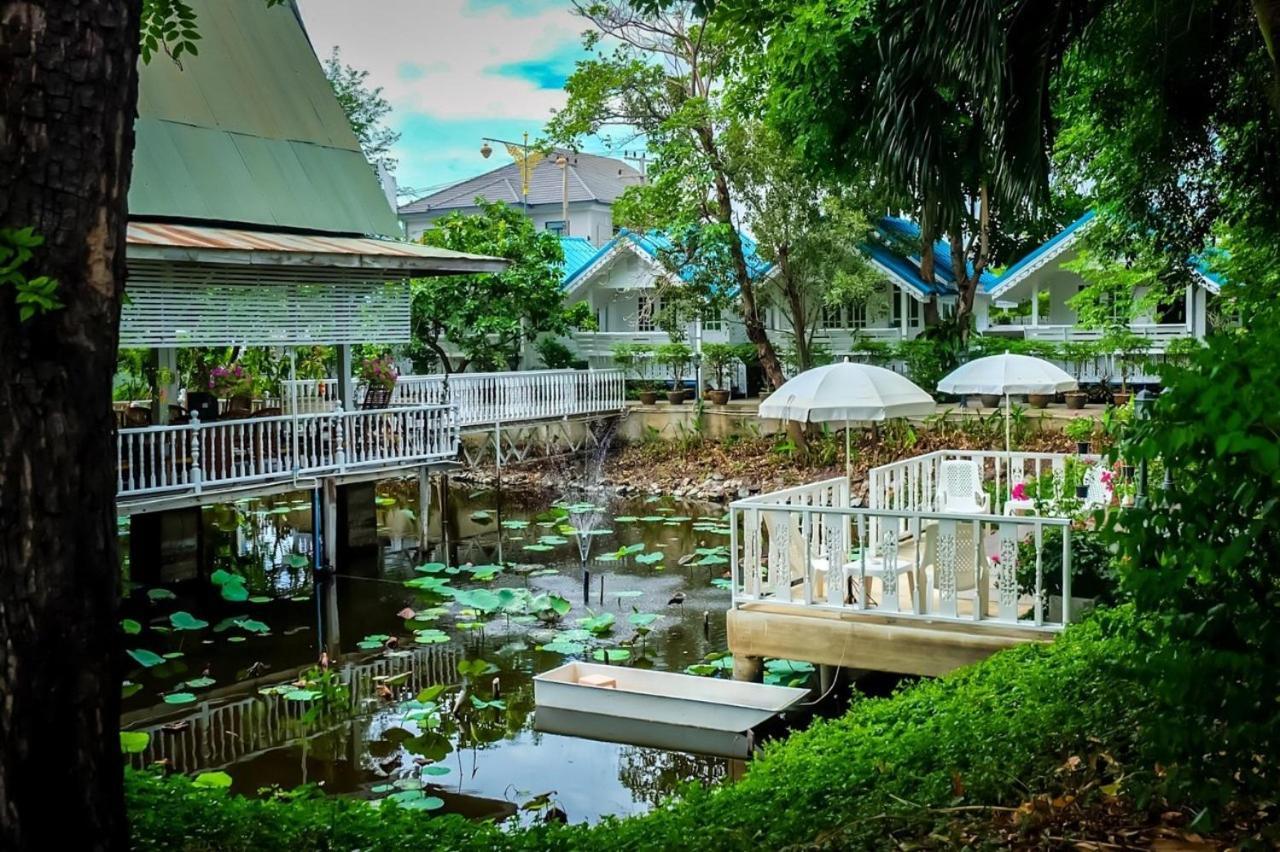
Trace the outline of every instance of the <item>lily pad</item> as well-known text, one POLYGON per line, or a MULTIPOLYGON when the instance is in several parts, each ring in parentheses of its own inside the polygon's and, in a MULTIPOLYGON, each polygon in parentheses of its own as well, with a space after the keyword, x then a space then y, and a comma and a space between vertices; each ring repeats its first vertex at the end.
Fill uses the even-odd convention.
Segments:
POLYGON ((163 657, 151 651, 144 649, 130 649, 126 652, 137 662, 144 667, 150 668, 164 664, 165 661, 163 657))
POLYGON ((150 735, 144 731, 119 731, 120 751, 125 754, 139 754, 145 751, 150 741, 150 735))
POLYGON ((177 705, 193 703, 197 701, 197 696, 189 692, 176 692, 164 695, 163 699, 165 704, 177 705))
POLYGON ((209 677, 201 677, 186 681, 185 686, 190 689, 206 688, 215 684, 216 680, 209 677))
POLYGON ((556 640, 556 641, 539 646, 539 650, 569 656, 574 656, 581 655, 585 650, 585 645, 568 641, 556 640))
POLYGON ((158 602, 166 600, 172 600, 177 597, 171 590, 163 588, 152 588, 146 593, 149 599, 154 602, 158 602))
POLYGON ((611 663, 624 661, 630 658, 630 651, 627 649, 615 648, 601 648, 595 650, 592 654, 593 659, 602 662, 611 663))
POLYGON ((414 637, 414 641, 419 644, 441 644, 449 641, 448 635, 442 631, 437 629, 427 629, 415 632, 414 637))
POLYGON ((218 771, 200 773, 194 780, 193 784, 198 787, 224 790, 228 788, 232 785, 233 781, 232 777, 227 773, 218 771))
POLYGON ((291 701, 310 701, 320 697, 322 693, 318 690, 304 689, 293 689, 283 694, 284 700, 291 701))
POLYGON ((656 552, 644 553, 636 555, 635 561, 640 564, 650 565, 663 561, 664 557, 663 553, 655 551, 656 552))
POLYGON ((141 631, 141 625, 138 621, 130 619, 123 619, 120 623, 121 628, 124 633, 128 635, 138 635, 141 631))
POLYGON ((169 615, 170 622, 175 630, 197 630, 207 628, 210 624, 206 621, 196 618, 186 611, 179 611, 169 615))

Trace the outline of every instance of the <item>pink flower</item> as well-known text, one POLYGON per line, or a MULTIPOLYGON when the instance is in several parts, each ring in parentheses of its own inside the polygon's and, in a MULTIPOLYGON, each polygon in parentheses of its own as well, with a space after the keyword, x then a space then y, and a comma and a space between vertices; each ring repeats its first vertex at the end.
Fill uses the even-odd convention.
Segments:
POLYGON ((1012 498, 1016 500, 1023 500, 1027 499, 1027 494, 1025 484, 1021 482, 1017 482, 1014 486, 1011 492, 1012 498))

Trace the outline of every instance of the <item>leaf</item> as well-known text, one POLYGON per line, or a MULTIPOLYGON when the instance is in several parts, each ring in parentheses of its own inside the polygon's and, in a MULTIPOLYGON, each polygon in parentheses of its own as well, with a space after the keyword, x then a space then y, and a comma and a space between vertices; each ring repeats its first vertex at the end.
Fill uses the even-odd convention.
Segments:
POLYGON ((567 641, 557 640, 545 645, 539 646, 538 650, 569 656, 574 656, 581 655, 585 650, 585 645, 567 641))
POLYGON ((224 790, 228 788, 232 785, 233 781, 232 777, 227 773, 219 771, 205 772, 198 774, 193 782, 194 786, 209 789, 224 790))
POLYGON ((294 689, 286 692, 282 695, 283 699, 289 701, 296 701, 300 702, 311 701, 321 696, 321 692, 317 690, 305 689, 294 689))
POLYGON ((664 561, 664 553, 656 551, 649 553, 643 553, 636 556, 635 561, 640 564, 649 565, 664 561))
POLYGON ((154 652, 144 649, 131 649, 126 652, 137 662, 144 667, 150 668, 164 664, 164 658, 154 652))
POLYGON ((442 631, 437 629, 426 629, 424 630, 416 631, 414 635, 414 641, 419 644, 440 644, 447 643, 449 639, 448 635, 442 631))
POLYGON ((120 751, 125 754, 139 754, 145 751, 150 741, 150 734, 144 731, 119 731, 120 751))
POLYGON ((185 682, 185 686, 189 688, 205 688, 214 685, 217 681, 215 679, 207 677, 202 677, 190 680, 185 682))
POLYGON ((244 584, 244 578, 237 577, 236 579, 227 582, 221 585, 221 595, 225 600, 233 602, 242 602, 247 601, 249 597, 249 593, 244 584))
POLYGON ((177 705, 193 703, 199 699, 194 694, 187 692, 176 692, 164 695, 163 699, 164 703, 168 704, 177 705))
POLYGON ((594 651, 592 656, 595 660, 608 663, 621 662, 627 660, 630 656, 630 651, 627 649, 613 648, 607 649, 601 648, 594 651))
POLYGON ((120 622, 121 630, 127 635, 138 635, 141 631, 141 624, 135 620, 129 619, 124 619, 120 622))
POLYGON ((174 629, 179 630, 199 630, 209 627, 209 622, 196 618, 186 611, 179 611, 170 615, 169 620, 174 629))
POLYGON ((176 595, 170 590, 163 588, 155 588, 148 590, 147 595, 152 602, 157 602, 176 599, 176 595))

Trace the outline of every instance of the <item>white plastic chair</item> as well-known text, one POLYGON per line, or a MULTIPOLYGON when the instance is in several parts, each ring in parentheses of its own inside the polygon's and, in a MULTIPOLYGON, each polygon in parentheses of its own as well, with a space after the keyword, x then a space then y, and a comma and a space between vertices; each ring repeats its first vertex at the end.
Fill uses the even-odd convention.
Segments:
MULTIPOLYGON (((954 522, 954 553, 956 561, 954 568, 954 589, 949 590, 957 600, 968 599, 979 612, 986 613, 989 594, 989 577, 990 567, 983 547, 975 548, 972 522, 954 522), (976 553, 977 564, 973 563, 976 553)), ((941 523, 931 521, 922 532, 923 556, 921 566, 931 577, 931 591, 923 593, 921 611, 932 612, 932 595, 938 594, 940 610, 947 606, 943 600, 945 584, 938 564, 941 523)))
POLYGON ((1110 485, 1104 481, 1102 476, 1104 469, 1102 465, 1096 463, 1085 472, 1083 483, 1087 490, 1082 505, 1082 511, 1089 511, 1110 506, 1113 495, 1113 491, 1110 485))
POLYGON ((985 514, 990 512, 990 496, 983 490, 981 471, 978 462, 972 460, 954 459, 941 462, 937 498, 937 508, 939 512, 974 514, 985 514))

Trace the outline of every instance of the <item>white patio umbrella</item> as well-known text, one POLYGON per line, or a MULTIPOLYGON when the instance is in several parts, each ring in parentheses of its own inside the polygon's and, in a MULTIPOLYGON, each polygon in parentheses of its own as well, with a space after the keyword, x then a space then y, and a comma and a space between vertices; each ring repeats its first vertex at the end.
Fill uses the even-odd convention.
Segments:
POLYGON ((988 356, 965 363, 942 379, 938 385, 938 391, 960 395, 986 394, 1003 395, 1005 403, 1005 417, 1006 459, 1011 453, 1010 428, 1010 394, 1052 394, 1077 388, 1076 380, 1054 364, 1039 358, 1005 352, 1000 355, 988 356))
POLYGON ((846 476, 851 474, 849 423, 853 421, 882 421, 895 418, 926 415, 934 412, 937 404, 929 394, 906 378, 887 369, 846 361, 808 370, 787 381, 759 405, 760 418, 804 422, 845 422, 846 476))

